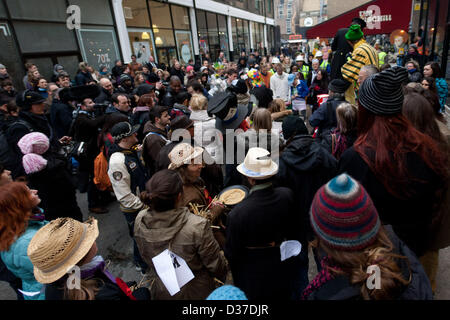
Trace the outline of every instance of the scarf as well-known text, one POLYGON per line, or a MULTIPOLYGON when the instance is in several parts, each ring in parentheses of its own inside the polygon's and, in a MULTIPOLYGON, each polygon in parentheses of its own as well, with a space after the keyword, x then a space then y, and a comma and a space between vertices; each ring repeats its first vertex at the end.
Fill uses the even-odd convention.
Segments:
POLYGON ((307 300, 308 296, 329 281, 335 278, 334 277, 328 270, 328 267, 332 267, 335 269, 339 269, 339 268, 331 264, 330 260, 326 255, 321 261, 322 270, 316 275, 316 276, 309 284, 303 292, 301 296, 301 300, 307 300))
POLYGON ((336 129, 331 133, 336 135, 336 139, 335 146, 334 150, 332 150, 332 155, 337 159, 341 158, 340 157, 347 148, 348 147, 347 144, 348 143, 347 138, 345 135, 340 134, 339 130, 337 129, 336 129))

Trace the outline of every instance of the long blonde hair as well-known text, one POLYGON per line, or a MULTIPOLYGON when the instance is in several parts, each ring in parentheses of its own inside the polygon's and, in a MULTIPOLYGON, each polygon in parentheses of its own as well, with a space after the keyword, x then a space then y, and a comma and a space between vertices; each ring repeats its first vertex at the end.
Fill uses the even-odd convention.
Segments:
POLYGON ((321 249, 327 254, 335 268, 331 267, 327 267, 329 272, 335 276, 342 275, 348 276, 351 284, 361 286, 360 292, 363 300, 388 300, 397 298, 402 291, 411 281, 411 271, 409 280, 403 278, 399 263, 401 259, 405 259, 409 267, 409 262, 406 257, 394 253, 394 246, 384 230, 382 226, 374 243, 365 249, 354 252, 350 252, 334 249, 328 246, 318 238, 311 245, 321 249), (381 274, 381 289, 368 289, 366 282, 371 275, 367 273, 368 267, 372 265, 376 265, 380 268, 381 274))

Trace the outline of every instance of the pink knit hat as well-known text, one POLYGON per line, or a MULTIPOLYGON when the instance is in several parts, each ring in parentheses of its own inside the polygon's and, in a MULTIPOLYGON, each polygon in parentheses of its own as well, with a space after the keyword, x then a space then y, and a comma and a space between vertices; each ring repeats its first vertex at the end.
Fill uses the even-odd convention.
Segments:
POLYGON ((186 68, 186 72, 189 72, 194 69, 194 67, 190 65, 189 64, 186 68))
POLYGON ((48 137, 44 134, 39 132, 33 132, 23 136, 19 141, 18 145, 24 155, 32 153, 39 154, 44 154, 49 148, 49 141, 48 137))
POLYGON ((44 134, 39 132, 33 132, 23 136, 19 141, 18 145, 24 155, 22 159, 22 163, 26 173, 27 174, 38 172, 44 169, 47 165, 47 160, 40 155, 44 154, 49 148, 49 141, 48 137, 44 134))
POLYGON ((23 156, 22 161, 23 166, 25 170, 26 174, 30 174, 38 172, 44 169, 47 165, 47 160, 40 155, 38 154, 31 153, 23 156))

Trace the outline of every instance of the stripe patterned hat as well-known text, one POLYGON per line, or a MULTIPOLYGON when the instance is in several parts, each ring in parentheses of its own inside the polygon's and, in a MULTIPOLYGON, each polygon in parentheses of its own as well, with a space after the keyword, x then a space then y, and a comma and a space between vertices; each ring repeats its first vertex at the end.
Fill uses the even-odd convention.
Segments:
POLYGON ((359 93, 359 103, 367 110, 377 115, 392 115, 401 113, 404 97, 402 89, 402 84, 408 81, 408 73, 406 68, 395 66, 393 67, 371 76, 362 83, 359 93))
POLYGON ((346 174, 342 174, 330 181, 319 189, 316 194, 313 201, 310 212, 310 218, 313 229, 318 237, 325 242, 327 246, 340 250, 349 251, 359 250, 365 248, 374 242, 379 231, 381 223, 376 209, 369 195, 361 184, 346 174))

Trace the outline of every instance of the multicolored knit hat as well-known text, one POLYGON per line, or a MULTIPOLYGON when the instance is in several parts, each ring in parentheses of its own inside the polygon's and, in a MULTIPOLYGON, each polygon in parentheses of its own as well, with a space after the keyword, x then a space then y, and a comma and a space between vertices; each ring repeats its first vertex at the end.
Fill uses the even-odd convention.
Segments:
POLYGON ((376 209, 369 195, 361 184, 346 174, 341 174, 330 181, 319 189, 316 194, 313 201, 310 212, 310 218, 313 229, 318 237, 325 242, 327 246, 340 250, 349 251, 359 250, 365 248, 374 242, 381 226, 380 220, 376 209))
POLYGON ((255 87, 261 87, 265 84, 264 83, 261 78, 260 75, 259 71, 255 70, 256 69, 251 69, 247 74, 247 75, 251 82, 254 88, 255 87))

